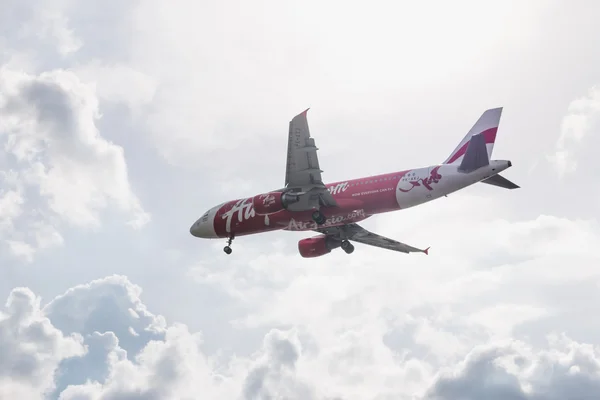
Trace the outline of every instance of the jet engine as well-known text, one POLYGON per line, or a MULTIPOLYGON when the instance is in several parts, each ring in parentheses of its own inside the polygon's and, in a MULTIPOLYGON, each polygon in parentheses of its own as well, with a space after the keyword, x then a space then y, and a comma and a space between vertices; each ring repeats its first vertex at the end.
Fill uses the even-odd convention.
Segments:
POLYGON ((331 252, 332 250, 341 246, 341 242, 340 241, 326 235, 319 235, 314 237, 303 239, 298 242, 298 247, 300 255, 305 258, 309 258, 322 256, 331 252))
POLYGON ((280 192, 269 192, 271 193, 261 194, 253 197, 252 202, 253 207, 257 215, 266 215, 275 213, 287 208, 291 204, 295 203, 299 201, 299 196, 290 193, 280 192))

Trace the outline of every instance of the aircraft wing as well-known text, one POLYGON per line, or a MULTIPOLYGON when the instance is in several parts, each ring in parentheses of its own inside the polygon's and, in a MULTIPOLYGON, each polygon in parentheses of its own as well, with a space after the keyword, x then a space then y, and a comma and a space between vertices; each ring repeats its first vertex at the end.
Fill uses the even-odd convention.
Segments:
POLYGON ((316 231, 327 235, 336 237, 340 240, 348 240, 386 249, 405 253, 418 252, 428 254, 429 248, 423 250, 374 233, 367 230, 355 223, 351 223, 345 225, 316 229, 316 231))
POLYGON ((285 187, 290 190, 308 194, 306 207, 312 207, 317 201, 320 205, 333 206, 337 205, 333 197, 329 192, 323 182, 317 154, 317 148, 314 140, 310 135, 307 119, 308 109, 296 116, 290 121, 289 128, 286 171, 285 178, 285 187))

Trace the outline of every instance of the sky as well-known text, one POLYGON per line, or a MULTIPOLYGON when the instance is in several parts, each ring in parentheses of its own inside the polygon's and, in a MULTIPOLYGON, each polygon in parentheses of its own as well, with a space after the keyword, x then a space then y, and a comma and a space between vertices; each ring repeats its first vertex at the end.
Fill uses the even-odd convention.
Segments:
POLYGON ((360 1, 144 1, 0 0, 0 305, 0 398, 82 400, 184 399, 423 400, 582 400, 600 397, 600 284, 599 167, 595 157, 600 145, 600 2, 589 0, 360 1), (445 159, 485 109, 504 106, 493 157, 514 163, 503 175, 522 187, 513 191, 480 184, 422 206, 373 217, 361 223, 366 229, 420 247, 431 246, 429 256, 397 253, 358 244, 352 256, 338 250, 317 259, 302 259, 296 242, 312 233, 273 232, 235 239, 231 256, 223 253, 224 240, 201 240, 190 235, 189 226, 208 209, 224 201, 263 193, 284 185, 288 121, 306 108, 324 179, 330 182, 436 164, 445 159))

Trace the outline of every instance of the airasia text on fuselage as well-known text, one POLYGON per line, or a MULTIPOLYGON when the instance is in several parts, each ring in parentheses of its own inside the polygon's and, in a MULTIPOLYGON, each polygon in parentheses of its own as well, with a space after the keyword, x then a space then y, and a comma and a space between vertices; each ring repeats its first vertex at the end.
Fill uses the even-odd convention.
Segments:
POLYGON ((314 230, 326 227, 339 225, 345 223, 355 222, 362 219, 366 218, 366 214, 363 208, 359 210, 355 210, 351 212, 346 215, 340 215, 332 217, 327 219, 323 225, 319 225, 315 222, 311 220, 296 220, 292 217, 284 229, 291 231, 301 231, 314 230))

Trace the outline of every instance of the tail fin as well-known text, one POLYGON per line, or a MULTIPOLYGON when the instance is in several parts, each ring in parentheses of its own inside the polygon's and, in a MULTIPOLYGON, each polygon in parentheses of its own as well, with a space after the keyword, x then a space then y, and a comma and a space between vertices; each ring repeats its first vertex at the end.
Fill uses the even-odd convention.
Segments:
POLYGON ((444 164, 460 164, 462 163, 472 138, 476 135, 481 135, 481 139, 476 140, 476 142, 481 142, 487 148, 487 159, 490 160, 491 158, 498 128, 503 108, 499 107, 500 108, 489 109, 484 112, 455 149, 444 162, 444 164))
POLYGON ((484 135, 480 133, 479 134, 473 135, 469 141, 465 152, 461 162, 458 168, 459 173, 460 172, 468 173, 489 165, 489 158, 484 135))

